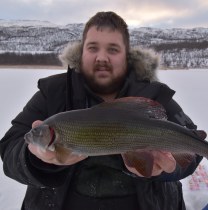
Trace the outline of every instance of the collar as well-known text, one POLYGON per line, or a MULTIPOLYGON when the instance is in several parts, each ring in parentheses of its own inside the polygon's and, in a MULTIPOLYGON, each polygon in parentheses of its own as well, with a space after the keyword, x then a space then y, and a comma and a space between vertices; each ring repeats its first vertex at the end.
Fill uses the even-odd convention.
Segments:
MULTIPOLYGON (((86 105, 87 103, 86 107, 90 107, 103 102, 105 101, 93 91, 92 91, 86 83, 84 83, 84 87, 87 94, 86 93, 87 97, 87 100, 86 105)), ((126 79, 121 89, 117 95, 116 98, 118 98, 125 97, 127 93, 129 85, 129 81, 130 80, 126 79)))

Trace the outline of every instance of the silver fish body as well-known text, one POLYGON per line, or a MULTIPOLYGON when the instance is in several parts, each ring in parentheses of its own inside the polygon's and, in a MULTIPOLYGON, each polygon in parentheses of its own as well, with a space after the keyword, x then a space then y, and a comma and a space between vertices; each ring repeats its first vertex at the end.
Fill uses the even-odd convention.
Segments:
POLYGON ((92 156, 114 154, 119 154, 138 149, 167 151, 175 153, 198 154, 207 158, 208 158, 208 143, 191 130, 166 120, 165 111, 161 105, 148 99, 140 98, 128 97, 128 99, 121 99, 111 103, 104 103, 88 109, 79 110, 60 113, 49 118, 42 123, 36 130, 38 129, 42 131, 41 135, 34 134, 34 130, 24 136, 28 143, 29 142, 35 143, 45 148, 49 147, 52 148, 60 147, 67 148, 77 153, 92 156), (49 130, 49 129, 55 130, 53 142, 49 130))

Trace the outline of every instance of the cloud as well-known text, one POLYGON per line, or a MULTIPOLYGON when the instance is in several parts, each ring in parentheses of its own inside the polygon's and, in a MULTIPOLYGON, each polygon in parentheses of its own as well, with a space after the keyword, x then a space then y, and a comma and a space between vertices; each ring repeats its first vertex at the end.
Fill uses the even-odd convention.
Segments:
POLYGON ((196 4, 196 0, 185 1, 183 0, 165 0, 167 1, 161 0, 156 1, 152 0, 148 0, 141 3, 135 0, 133 8, 131 5, 132 1, 130 3, 126 3, 124 7, 121 10, 124 15, 129 22, 135 25, 143 26, 162 27, 160 26, 166 27, 170 27, 179 26, 181 21, 185 27, 187 23, 190 28, 192 22, 193 27, 199 24, 201 25, 208 26, 205 10, 208 10, 208 4, 207 7, 203 7, 200 5, 205 3, 201 0, 203 2, 200 4, 196 4), (200 19, 200 21, 197 20, 200 19))
POLYGON ((144 1, 134 0, 129 1, 123 0, 107 0, 103 1, 91 0, 50 0, 6 0, 0 2, 0 10, 1 18, 10 19, 29 19, 48 20, 55 23, 63 25, 70 23, 78 23, 85 22, 98 11, 114 11, 120 15, 131 25, 145 26, 160 27, 181 27, 192 27, 201 26, 208 27, 207 18, 208 4, 207 0, 148 0, 144 1))

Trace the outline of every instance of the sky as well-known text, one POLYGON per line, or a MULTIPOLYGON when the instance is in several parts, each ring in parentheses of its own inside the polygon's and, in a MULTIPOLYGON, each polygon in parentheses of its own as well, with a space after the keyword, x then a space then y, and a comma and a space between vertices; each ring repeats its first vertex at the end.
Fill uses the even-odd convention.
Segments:
POLYGON ((71 23, 85 23, 91 17, 99 11, 113 11, 122 16, 130 27, 145 27, 168 28, 173 28, 178 27, 183 28, 208 27, 208 0, 106 0, 102 1, 94 0, 0 0, 0 19, 13 20, 39 20, 48 21, 60 25, 65 25, 71 23))

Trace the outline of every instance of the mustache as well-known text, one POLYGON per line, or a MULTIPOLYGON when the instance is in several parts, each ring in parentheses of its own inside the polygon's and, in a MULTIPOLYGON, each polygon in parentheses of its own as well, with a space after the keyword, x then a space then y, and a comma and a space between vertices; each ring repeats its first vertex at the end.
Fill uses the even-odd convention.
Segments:
POLYGON ((112 68, 112 65, 110 63, 102 62, 99 62, 95 63, 95 64, 93 68, 95 70, 96 70, 102 67, 103 69, 103 67, 109 70, 113 69, 112 68))

